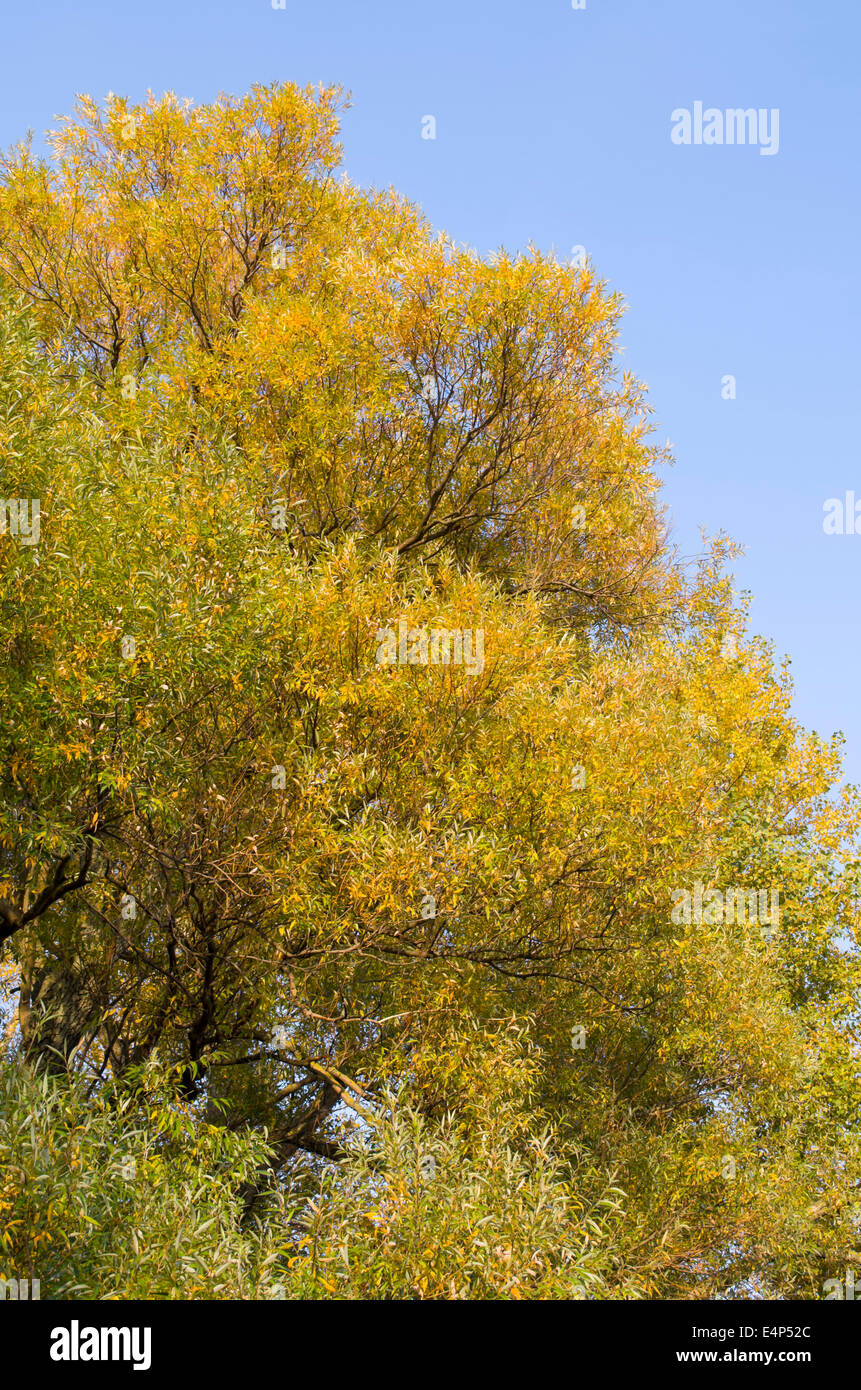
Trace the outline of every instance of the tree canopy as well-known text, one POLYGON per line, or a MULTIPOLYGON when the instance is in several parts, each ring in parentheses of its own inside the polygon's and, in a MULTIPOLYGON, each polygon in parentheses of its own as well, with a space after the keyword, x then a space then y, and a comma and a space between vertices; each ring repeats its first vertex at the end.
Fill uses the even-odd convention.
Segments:
POLYGON ((4 523, 0 543, 0 934, 7 1020, 0 1141, 0 1265, 42 1274, 42 1295, 177 1297, 613 1297, 820 1296, 823 1281, 858 1254, 858 798, 840 785, 840 745, 806 733, 792 717, 789 673, 749 628, 729 570, 736 549, 721 536, 691 568, 672 551, 658 486, 667 451, 655 443, 643 387, 617 364, 621 301, 592 272, 537 251, 480 257, 438 234, 395 192, 361 191, 339 172, 338 93, 282 84, 196 107, 174 99, 82 101, 41 159, 26 142, 3 158, 0 191, 0 496, 39 502, 37 542, 4 523))

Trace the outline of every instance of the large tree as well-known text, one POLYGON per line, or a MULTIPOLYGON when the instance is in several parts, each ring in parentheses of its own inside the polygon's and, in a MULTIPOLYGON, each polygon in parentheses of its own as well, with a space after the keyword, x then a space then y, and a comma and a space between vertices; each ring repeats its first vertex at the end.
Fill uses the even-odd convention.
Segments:
MULTIPOLYGON (((373 1127, 398 1095, 422 1124, 457 1124, 457 1163, 477 1162, 501 1123, 521 1163, 548 1122, 581 1210, 603 1203, 601 1289, 692 1298, 743 1288, 813 1294, 856 1246, 858 991, 854 873, 857 801, 834 792, 840 751, 799 731, 767 644, 749 638, 725 568, 733 547, 719 540, 689 574, 668 549, 644 393, 616 364, 619 301, 590 272, 537 253, 481 259, 433 233, 395 194, 365 194, 337 176, 337 94, 277 86, 213 104, 83 102, 42 162, 24 145, 5 158, 0 204, 2 497, 40 500, 39 544, 8 531, 0 540, 0 924, 19 990, 14 1065, 129 1087, 156 1058, 170 1067, 190 1115, 240 1134, 268 1133, 266 1161, 236 1166, 246 1219, 266 1203, 272 1180, 343 1163, 353 1127, 373 1127), (672 905, 696 887, 779 894, 779 925, 766 931, 743 912, 683 916, 672 905), (442 661, 439 642, 470 641, 471 659, 442 661)), ((375 1291, 396 1289, 396 1234, 375 1291)), ((529 1274, 523 1288, 559 1292, 529 1274)), ((444 1209, 459 1223, 462 1193, 444 1209)))

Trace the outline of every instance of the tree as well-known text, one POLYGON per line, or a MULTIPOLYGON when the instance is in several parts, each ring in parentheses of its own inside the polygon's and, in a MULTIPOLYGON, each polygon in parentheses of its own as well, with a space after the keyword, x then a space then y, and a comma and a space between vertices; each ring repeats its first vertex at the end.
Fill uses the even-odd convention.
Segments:
MULTIPOLYGON (((233 1176, 244 1224, 278 1228, 273 1191, 333 1192, 332 1231, 383 1185, 389 1234, 375 1245, 369 1285, 329 1270, 330 1293, 425 1296, 432 1287, 402 1246, 418 1230, 457 1230, 449 1249, 461 1252, 477 1178, 423 1196, 418 1227, 405 1214, 418 1190, 397 1176, 407 1134, 432 1133, 470 1174, 492 1153, 503 1176, 488 1209, 498 1228, 517 1182, 540 1183, 536 1152, 601 1239, 592 1287, 607 1296, 700 1297, 755 1288, 810 1294, 855 1245, 857 1002, 854 793, 831 796, 840 754, 793 724, 787 675, 746 631, 726 570, 734 548, 719 539, 689 575, 668 548, 643 390, 615 366, 619 302, 590 273, 539 253, 478 259, 439 237, 395 194, 366 194, 335 176, 337 94, 277 86, 206 106, 86 102, 56 137, 53 166, 21 147, 6 158, 1 202, 3 495, 41 499, 40 543, 0 537, 1 929, 19 979, 17 1055, 23 1070, 133 1091, 142 1067, 166 1067, 186 1122, 248 1137, 233 1176), (736 910, 735 888, 780 896, 776 931, 736 910), (720 896, 721 914, 681 920, 672 904, 696 887, 720 896)), ((523 1250, 464 1283, 444 1260, 452 1297, 492 1288, 555 1297, 575 1278, 538 1275, 523 1250)))

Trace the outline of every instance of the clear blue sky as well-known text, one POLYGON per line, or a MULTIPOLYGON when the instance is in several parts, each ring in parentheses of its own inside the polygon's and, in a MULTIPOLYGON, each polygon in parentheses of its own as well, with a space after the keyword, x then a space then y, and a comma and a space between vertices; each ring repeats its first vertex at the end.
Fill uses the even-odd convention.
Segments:
POLYGON ((855 602, 861 565, 861 536, 823 534, 824 499, 861 489, 857 416, 861 373, 859 281, 859 0, 587 0, 583 11, 566 0, 292 0, 276 11, 269 0, 43 0, 4 8, 0 144, 43 130, 84 91, 99 99, 111 90, 139 101, 149 88, 203 101, 258 81, 341 82, 354 96, 342 130, 347 171, 361 184, 394 185, 421 205, 434 224, 481 251, 535 243, 567 255, 578 244, 630 306, 622 331, 626 365, 649 385, 661 439, 670 437, 677 460, 664 485, 677 543, 686 555, 699 550, 699 527, 727 531, 748 548, 737 569, 739 586, 754 592, 753 627, 793 657, 797 716, 824 735, 845 731, 847 776, 861 783, 861 708, 856 697, 861 633, 855 602), (670 140, 671 112, 700 101, 707 107, 780 109, 780 151, 769 158, 752 146, 677 146, 670 140), (421 119, 431 113, 437 120, 437 140, 421 139, 421 119), (737 377, 737 400, 721 398, 721 378, 737 377))

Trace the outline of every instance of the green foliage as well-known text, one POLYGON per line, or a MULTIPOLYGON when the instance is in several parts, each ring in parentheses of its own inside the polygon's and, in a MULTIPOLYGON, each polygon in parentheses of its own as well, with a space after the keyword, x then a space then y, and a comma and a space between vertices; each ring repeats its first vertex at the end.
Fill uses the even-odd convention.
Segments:
POLYGON ((270 1188, 254 1221, 243 1220, 242 1190, 268 1155, 265 1139, 206 1123, 178 1101, 164 1070, 150 1064, 120 1094, 112 1085, 89 1093, 80 1078, 58 1079, 7 1066, 0 1081, 0 1217, 4 1226, 0 1265, 8 1277, 39 1277, 42 1298, 124 1299, 584 1297, 600 1288, 611 1262, 608 1215, 618 1211, 620 1194, 606 1183, 603 1195, 587 1204, 577 1194, 581 1162, 555 1156, 552 1133, 524 1137, 520 1118, 508 1104, 464 1127, 449 1116, 432 1125, 404 1100, 389 1102, 373 1124, 346 1136, 342 1163, 321 1174, 306 1173, 286 1189, 270 1188))
POLYGON ((89 1094, 80 1077, 61 1082, 23 1067, 9 1067, 7 1058, 0 1083, 0 1216, 3 1226, 0 1260, 6 1277, 39 1277, 42 1298, 256 1298, 267 1285, 266 1249, 258 1236, 240 1231, 237 1184, 251 1176, 266 1154, 263 1139, 202 1123, 176 1102, 151 1067, 121 1096, 112 1086, 89 1094))
POLYGON ((765 643, 750 636, 727 569, 736 549, 720 538, 691 572, 667 548, 644 391, 615 361, 620 302, 590 272, 535 253, 478 258, 457 249, 396 195, 365 194, 334 176, 337 94, 277 86, 191 110, 169 96, 140 108, 86 101, 59 137, 53 166, 23 147, 6 157, 0 194, 0 497, 41 500, 39 544, 0 535, 0 938, 9 1048, 4 1090, 3 1242, 14 1272, 91 1297, 303 1297, 713 1297, 759 1292, 816 1297, 825 1278, 858 1257, 858 795, 839 790, 839 739, 824 745, 792 720, 790 683, 765 643), (745 917, 682 920, 672 902, 699 882, 703 891, 774 890, 781 910, 773 936, 745 917), (425 660, 422 633, 482 633, 481 662, 425 660), (408 633, 408 660, 381 660, 386 633, 408 633), (116 1156, 136 1151, 137 1183, 116 1180, 116 1156))

